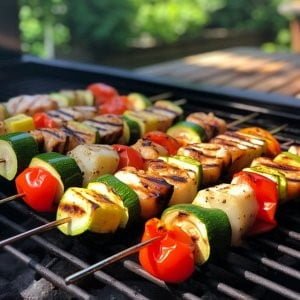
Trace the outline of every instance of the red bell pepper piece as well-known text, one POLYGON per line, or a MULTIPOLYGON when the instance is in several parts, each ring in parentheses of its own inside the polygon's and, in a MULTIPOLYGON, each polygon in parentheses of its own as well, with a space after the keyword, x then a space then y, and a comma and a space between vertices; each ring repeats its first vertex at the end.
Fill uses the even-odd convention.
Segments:
POLYGON ((112 145, 113 149, 118 152, 120 160, 119 161, 118 170, 124 168, 122 167, 130 166, 134 167, 137 169, 143 169, 144 165, 144 161, 140 153, 134 149, 125 145, 115 144, 116 145, 112 145))
POLYGON ((245 171, 242 171, 234 175, 232 182, 236 184, 245 183, 250 185, 254 191, 258 205, 258 211, 255 223, 248 233, 250 235, 266 232, 276 227, 277 223, 275 218, 275 214, 278 206, 278 188, 276 183, 270 179, 262 175, 245 171))
POLYGON ((168 152, 169 155, 175 155, 180 147, 180 145, 177 141, 177 140, 167 134, 163 132, 157 131, 151 131, 153 132, 149 132, 144 135, 144 138, 151 140, 151 141, 160 145, 165 148, 168 152))
POLYGON ((33 117, 34 124, 36 129, 43 128, 57 128, 59 127, 57 123, 49 116, 44 112, 39 112, 41 113, 35 113, 33 117))
POLYGON ((116 89, 111 86, 108 85, 103 83, 93 83, 88 86, 87 89, 91 91, 94 96, 96 106, 99 106, 107 102, 111 101, 111 99, 119 95, 116 89))
POLYGON ((194 245, 192 239, 182 230, 179 227, 175 226, 171 228, 167 228, 163 222, 156 218, 154 218, 147 221, 142 239, 142 241, 145 241, 155 237, 161 237, 149 245, 141 249, 139 253, 139 260, 144 269, 154 276, 169 283, 179 283, 189 278, 192 274, 195 268, 194 253, 194 245))
POLYGON ((17 176, 16 181, 16 186, 18 193, 24 193, 23 200, 24 198, 25 203, 35 210, 39 212, 53 212, 55 208, 55 202, 58 191, 59 185, 58 180, 47 171, 41 168, 35 167, 29 167, 17 176))

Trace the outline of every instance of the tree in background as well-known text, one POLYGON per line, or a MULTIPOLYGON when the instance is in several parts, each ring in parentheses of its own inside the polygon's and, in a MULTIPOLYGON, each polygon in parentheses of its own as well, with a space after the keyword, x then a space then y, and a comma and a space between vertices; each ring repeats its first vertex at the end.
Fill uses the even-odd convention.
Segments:
POLYGON ((201 35, 201 30, 206 27, 220 27, 232 29, 269 31, 281 42, 287 43, 287 21, 276 12, 280 0, 197 0, 60 0, 20 0, 20 26, 23 43, 23 50, 27 52, 50 58, 54 57, 56 52, 65 56, 71 51, 73 55, 77 50, 91 54, 95 57, 114 52, 121 52, 129 48, 134 44, 141 46, 172 43, 184 38, 188 38, 201 35))
POLYGON ((66 48, 70 39, 70 35, 69 30, 64 23, 64 19, 66 14, 67 8, 66 4, 64 0, 19 0, 20 10, 20 27, 22 42, 22 50, 33 54, 48 58, 53 58, 55 55, 55 51, 56 47, 61 47, 66 48))

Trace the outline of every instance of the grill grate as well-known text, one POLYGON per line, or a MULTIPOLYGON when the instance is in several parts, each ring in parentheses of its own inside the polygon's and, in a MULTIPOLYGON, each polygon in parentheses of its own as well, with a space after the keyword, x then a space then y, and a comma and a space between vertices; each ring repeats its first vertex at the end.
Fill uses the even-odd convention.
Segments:
MULTIPOLYGON (((190 280, 180 285, 168 285, 146 273, 137 263, 134 258, 124 260, 102 271, 97 271, 93 278, 75 285, 65 286, 63 278, 74 270, 82 268, 131 245, 138 240, 140 228, 130 232, 119 233, 106 243, 95 241, 95 235, 73 238, 69 238, 54 230, 39 236, 34 236, 29 239, 46 255, 51 257, 45 266, 42 258, 34 258, 22 251, 23 241, 13 246, 5 246, 3 249, 61 289, 76 298, 83 299, 93 298, 93 292, 86 286, 96 286, 111 287, 119 292, 118 296, 123 295, 132 299, 172 299, 176 298, 189 299, 210 299, 231 298, 236 299, 279 298, 300 299, 299 279, 300 237, 299 203, 295 202, 281 207, 278 216, 280 226, 272 232, 257 238, 248 239, 241 248, 232 248, 226 260, 218 263, 211 263, 198 269, 190 280), (68 274, 51 271, 64 260, 70 267, 68 274), (131 241, 123 237, 129 234, 131 241), (81 253, 77 248, 85 250, 81 253)), ((220 99, 212 99, 197 92, 193 93, 176 89, 170 91, 169 86, 155 84, 145 81, 127 81, 121 77, 98 73, 94 74, 86 72, 84 77, 77 74, 75 69, 71 72, 65 68, 52 69, 48 66, 28 69, 16 67, 0 70, 0 76, 6 75, 6 79, 0 82, 0 98, 3 102, 14 95, 28 93, 43 93, 65 88, 81 88, 92 81, 104 81, 114 85, 124 93, 135 90, 151 96, 160 93, 167 93, 168 98, 172 100, 185 97, 188 103, 183 107, 187 113, 195 110, 214 113, 228 122, 234 124, 233 129, 250 126, 258 125, 270 130, 281 128, 277 136, 284 150, 294 143, 300 144, 300 127, 297 121, 299 117, 289 111, 271 110, 265 106, 254 106, 242 104, 235 99, 234 105, 220 101, 220 99)), ((27 230, 35 225, 48 222, 49 216, 41 216, 31 211, 21 203, 15 202, 4 204, 0 216, 0 222, 4 230, 0 233, 1 239, 27 230)), ((6 184, 3 191, 7 193, 12 190, 6 184)))

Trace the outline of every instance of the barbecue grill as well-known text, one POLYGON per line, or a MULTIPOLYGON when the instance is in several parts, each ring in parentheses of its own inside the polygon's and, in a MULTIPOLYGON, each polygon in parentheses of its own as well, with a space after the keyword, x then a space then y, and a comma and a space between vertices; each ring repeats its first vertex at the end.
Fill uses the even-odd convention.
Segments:
MULTIPOLYGON (((276 230, 258 237, 250 238, 239 248, 231 248, 229 255, 219 262, 212 262, 196 270, 192 278, 180 285, 168 285, 145 272, 138 264, 135 256, 131 256, 104 269, 75 284, 65 285, 64 278, 68 275, 132 245, 139 240, 142 228, 131 228, 123 232, 119 232, 113 236, 102 236, 90 233, 77 237, 65 237, 56 229, 38 236, 34 236, 13 244, 4 246, 0 253, 0 298, 13 298, 34 279, 36 283, 44 282, 46 288, 49 282, 56 287, 55 293, 49 294, 35 292, 38 297, 63 299, 67 298, 89 299, 94 297, 104 299, 172 299, 176 298, 191 299, 218 299, 223 298, 246 299, 285 299, 300 299, 300 241, 300 205, 296 200, 280 207, 278 214, 279 225, 276 230), (12 292, 8 287, 9 280, 12 287, 12 292)), ((0 101, 5 101, 10 97, 21 94, 30 94, 45 93, 62 89, 83 88, 91 82, 104 82, 115 87, 122 93, 137 91, 149 96, 174 100, 183 98, 187 100, 183 107, 186 113, 196 111, 213 112, 230 123, 232 129, 256 125, 276 132, 276 136, 285 150, 292 144, 300 144, 300 118, 299 101, 287 98, 275 98, 257 93, 214 88, 181 86, 148 78, 142 78, 138 75, 121 70, 57 61, 47 62, 24 55, 23 58, 0 64, 0 101)), ((53 220, 53 216, 36 214, 18 200, 1 206, 0 221, 1 227, 0 240, 53 220)), ((14 193, 12 184, 0 181, 2 196, 14 193)))

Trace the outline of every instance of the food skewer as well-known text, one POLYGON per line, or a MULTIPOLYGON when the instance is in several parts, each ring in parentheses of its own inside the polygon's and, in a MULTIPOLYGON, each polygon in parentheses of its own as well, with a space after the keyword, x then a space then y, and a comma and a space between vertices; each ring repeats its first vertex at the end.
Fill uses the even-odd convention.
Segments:
POLYGON ((21 197, 25 196, 25 193, 18 193, 20 194, 16 194, 5 198, 0 199, 0 205, 14 200, 17 199, 21 198, 21 197))
MULTIPOLYGON (((6 198, 0 199, 0 205, 13 200, 23 197, 26 194, 22 193, 20 193, 6 198)), ((287 124, 283 124, 283 125, 277 127, 269 131, 271 133, 277 133, 286 128, 287 124)), ((253 115, 257 115, 257 113, 256 113, 249 115, 244 118, 242 118, 244 123, 245 118, 248 119, 249 119, 251 115, 251 118, 253 118, 253 115)), ((240 120, 237 121, 241 121, 241 118, 240 120)), ((229 125, 232 124, 231 122, 229 125)), ((237 122, 235 121, 234 121, 235 123, 237 122)))
POLYGON ((66 223, 70 223, 71 222, 71 218, 70 217, 66 217, 66 218, 58 220, 56 220, 40 226, 14 236, 1 241, 0 242, 0 248, 13 243, 20 240, 33 235, 42 233, 43 232, 50 230, 57 227, 58 226, 66 223))
MULTIPOLYGON (((121 254, 115 256, 118 257, 116 258, 112 259, 113 258, 109 258, 109 262, 113 262, 113 261, 117 260, 117 258, 119 257, 123 258, 119 255, 121 254)), ((85 276, 83 274, 82 273, 81 277, 85 276)), ((105 263, 108 264, 108 262, 105 263)), ((94 271, 89 271, 92 272, 94 271)), ((283 127, 282 125, 281 127, 283 127)), ((125 253, 127 253, 126 251, 125 253)), ((277 129, 278 131, 278 128, 277 129)))
POLYGON ((161 237, 156 237, 139 243, 126 249, 119 252, 99 262, 92 265, 73 274, 65 278, 65 283, 68 284, 72 284, 76 282, 82 278, 99 270, 105 267, 106 266, 111 264, 122 259, 135 253, 140 251, 141 249, 158 240, 161 237))

